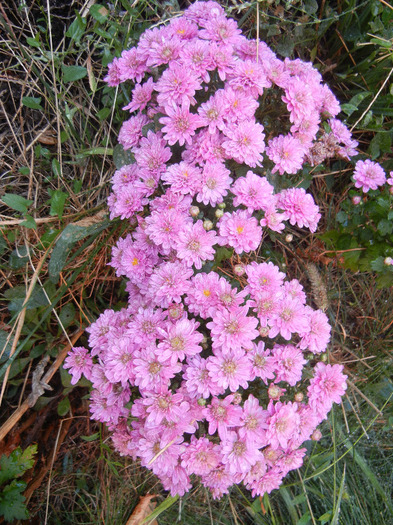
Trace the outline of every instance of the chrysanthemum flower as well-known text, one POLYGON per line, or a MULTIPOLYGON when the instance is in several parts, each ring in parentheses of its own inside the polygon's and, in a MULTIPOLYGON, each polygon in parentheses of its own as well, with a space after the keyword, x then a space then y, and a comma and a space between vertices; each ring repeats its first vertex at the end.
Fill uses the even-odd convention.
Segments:
POLYGON ((290 224, 309 228, 311 232, 315 232, 320 218, 319 208, 315 203, 312 196, 306 192, 303 188, 290 188, 279 193, 278 196, 277 206, 282 209, 288 215, 290 224))
POLYGON ((89 380, 91 376, 91 370, 93 363, 92 357, 90 353, 86 348, 82 347, 73 347, 66 357, 64 364, 64 368, 68 370, 72 377, 71 384, 74 385, 79 381, 83 374, 89 380))
POLYGON ((197 128, 200 127, 200 116, 190 113, 189 109, 187 105, 178 106, 173 103, 171 105, 167 105, 165 110, 167 116, 161 117, 159 120, 161 124, 164 124, 162 131, 169 145, 174 145, 177 141, 181 147, 186 142, 190 144, 197 128))
POLYGON ((271 173, 278 171, 280 175, 286 173, 291 174, 295 174, 302 166, 305 153, 305 149, 299 140, 291 135, 280 135, 270 140, 266 152, 269 159, 273 161, 275 165, 271 173))
POLYGON ((213 316, 213 320, 206 325, 210 330, 213 343, 213 348, 222 348, 224 353, 232 349, 251 348, 252 342, 260 333, 255 329, 259 321, 253 317, 247 317, 248 307, 233 307, 229 310, 217 310, 213 316))
POLYGON ((219 229, 218 244, 223 246, 228 245, 234 248, 236 253, 249 252, 257 249, 261 241, 262 235, 262 230, 255 218, 250 215, 247 211, 240 210, 232 213, 225 213, 218 223, 219 229))
POLYGON ((147 116, 143 114, 139 114, 132 117, 128 120, 123 123, 119 132, 118 139, 119 142, 123 147, 126 150, 138 145, 139 141, 142 136, 142 127, 149 123, 149 120, 147 116))
POLYGON ((256 210, 267 209, 271 207, 275 202, 275 198, 273 195, 274 188, 265 177, 257 175, 251 171, 247 171, 246 177, 238 177, 231 188, 231 191, 235 196, 233 203, 236 206, 243 205, 247 207, 249 212, 252 213, 256 210))
POLYGON ((261 166, 262 162, 262 154, 265 148, 263 128, 263 125, 251 120, 249 121, 242 121, 233 127, 227 127, 224 132, 227 138, 222 145, 228 157, 232 158, 237 162, 241 164, 244 163, 251 167, 261 166))
POLYGON ((386 177, 385 173, 383 169, 378 163, 371 161, 368 159, 364 161, 359 161, 356 163, 353 178, 355 182, 355 188, 362 188, 363 193, 367 193, 370 189, 375 190, 386 182, 386 177))
POLYGON ((216 231, 206 231, 203 226, 203 222, 200 220, 193 224, 187 224, 179 233, 177 240, 177 257, 185 262, 188 267, 195 265, 195 268, 200 269, 205 261, 214 259, 215 251, 213 247, 216 243, 216 231))

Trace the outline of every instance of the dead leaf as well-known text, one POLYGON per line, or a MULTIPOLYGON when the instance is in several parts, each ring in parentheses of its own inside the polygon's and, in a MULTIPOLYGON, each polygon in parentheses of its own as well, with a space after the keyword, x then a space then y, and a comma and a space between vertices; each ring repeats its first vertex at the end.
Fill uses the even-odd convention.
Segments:
MULTIPOLYGON (((156 506, 156 502, 151 501, 158 496, 154 494, 152 495, 148 495, 141 497, 139 502, 125 525, 140 525, 147 516, 149 516, 156 506)), ((158 525, 158 522, 155 520, 148 525, 158 525)))
POLYGON ((100 222, 104 219, 107 213, 104 209, 98 212, 98 213, 91 217, 87 217, 73 223, 75 225, 83 227, 87 227, 100 222))
POLYGON ((46 130, 38 137, 38 141, 42 144, 49 145, 53 145, 57 144, 57 135, 54 131, 50 130, 46 130))

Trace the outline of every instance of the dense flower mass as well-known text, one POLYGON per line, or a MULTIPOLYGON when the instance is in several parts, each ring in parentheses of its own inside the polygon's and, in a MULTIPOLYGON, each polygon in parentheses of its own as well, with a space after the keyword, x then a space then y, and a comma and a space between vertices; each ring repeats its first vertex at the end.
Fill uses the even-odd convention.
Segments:
MULTIPOLYGON (((125 150, 130 149, 136 161, 115 171, 109 205, 111 216, 131 221, 130 232, 113 247, 111 264, 119 275, 128 278, 129 305, 119 311, 107 310, 88 328, 90 350, 74 347, 65 364, 76 383, 83 373, 92 382, 91 409, 92 417, 109 425, 115 447, 121 454, 139 458, 142 465, 152 470, 172 494, 182 495, 191 488, 190 476, 195 474, 216 499, 227 493, 232 484, 242 483, 256 496, 278 488, 288 472, 302 465, 305 442, 346 390, 342 366, 319 363, 313 368, 304 353, 321 354, 326 350, 331 335, 327 315, 306 305, 306 297, 300 282, 288 279, 277 266, 258 257, 259 247, 270 230, 280 235, 286 224, 315 231, 321 214, 311 195, 301 188, 288 187, 276 192, 273 173, 288 177, 300 170, 305 162, 316 158, 315 149, 324 135, 323 121, 336 116, 340 105, 313 66, 298 60, 280 60, 264 43, 247 40, 217 2, 194 2, 181 17, 144 32, 136 46, 112 61, 106 79, 110 86, 133 82, 129 103, 124 109, 133 113, 120 129, 119 141, 125 150), (257 119, 262 96, 268 100, 272 90, 278 93, 289 114, 285 134, 273 132, 257 119), (233 254, 238 271, 233 274, 230 267, 220 267, 233 254), (291 386, 303 391, 301 397, 290 394, 291 386), (254 384, 263 395, 258 399, 251 392, 254 384)), ((336 145, 353 146, 341 128, 336 145)))

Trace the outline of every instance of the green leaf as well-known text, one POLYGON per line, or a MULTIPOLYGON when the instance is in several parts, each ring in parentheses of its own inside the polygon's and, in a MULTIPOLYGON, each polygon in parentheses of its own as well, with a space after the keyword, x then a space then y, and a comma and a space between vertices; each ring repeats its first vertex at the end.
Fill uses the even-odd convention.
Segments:
POLYGON ((120 144, 118 144, 114 147, 113 152, 113 160, 115 165, 117 169, 119 169, 124 166, 127 165, 134 163, 135 161, 134 157, 130 150, 124 150, 123 146, 120 144))
POLYGON ((101 433, 97 432, 89 436, 81 436, 81 439, 87 442, 91 442, 97 440, 99 438, 100 434, 101 433))
POLYGON ((92 235, 101 231, 109 225, 109 221, 105 220, 106 221, 88 226, 80 226, 76 224, 68 224, 58 239, 52 252, 51 258, 49 262, 49 275, 53 283, 57 281, 60 273, 64 267, 68 256, 72 248, 76 242, 81 240, 88 236, 92 235))
POLYGON ((175 495, 177 496, 169 496, 148 516, 142 521, 141 525, 147 524, 147 523, 151 522, 156 519, 159 515, 170 507, 179 499, 179 495, 175 495))
POLYGON ((62 324, 64 328, 65 328, 69 327, 74 320, 75 318, 75 308, 73 304, 69 303, 62 307, 59 317, 62 324))
POLYGON ((76 17, 72 23, 69 27, 66 33, 66 36, 70 37, 74 41, 79 43, 85 31, 87 22, 86 23, 86 19, 81 17, 79 13, 76 13, 76 17))
POLYGON ((0 355, 2 354, 0 361, 1 363, 6 361, 8 358, 11 350, 13 339, 12 335, 7 344, 7 341, 9 334, 3 330, 0 330, 0 355))
POLYGON ((63 82, 66 83, 72 82, 83 78, 87 76, 87 70, 85 67, 76 65, 70 66, 62 65, 61 67, 63 74, 63 82))
POLYGON ((296 525, 307 525, 311 520, 311 516, 309 511, 305 511, 307 512, 301 517, 299 521, 296 522, 296 525))
POLYGON ((377 286, 378 289, 389 288, 393 286, 393 273, 389 272, 390 273, 383 273, 378 275, 376 280, 377 286))
POLYGON ((330 511, 328 511, 318 518, 318 522, 319 520, 321 523, 321 525, 324 525, 331 520, 332 516, 332 512, 330 511))
POLYGON ((26 246, 21 246, 17 248, 19 249, 14 249, 11 253, 9 259, 9 266, 13 269, 19 269, 24 267, 29 261, 28 253, 27 250, 26 246))
POLYGON ((95 4, 91 6, 89 11, 92 17, 99 22, 102 23, 106 21, 108 17, 109 11, 105 6, 99 4, 95 4))
POLYGON ((55 190, 52 194, 50 201, 51 202, 50 215, 53 216, 58 216, 60 220, 62 217, 65 203, 68 197, 68 194, 63 192, 62 190, 55 190))
POLYGON ((338 496, 333 517, 331 523, 331 525, 338 525, 338 521, 340 512, 342 497, 343 497, 344 487, 346 468, 345 462, 344 464, 344 468, 342 477, 338 496))
POLYGON ((8 206, 13 209, 23 214, 27 213, 29 206, 34 202, 19 195, 5 193, 2 197, 2 201, 8 206))
POLYGON ((21 222, 21 225, 31 229, 37 229, 37 225, 35 220, 32 216, 28 215, 25 215, 25 220, 21 222))
POLYGON ((43 108, 41 105, 41 97, 23 97, 22 100, 22 105, 24 106, 32 109, 43 110, 43 108))
POLYGON ((11 484, 5 486, 2 492, 0 502, 0 515, 2 515, 6 521, 11 522, 17 519, 20 520, 28 519, 29 515, 25 503, 25 498, 22 493, 26 487, 26 483, 14 480, 11 484))
POLYGON ((64 417, 67 413, 69 413, 71 407, 70 402, 68 396, 65 397, 65 398, 60 401, 57 408, 57 412, 60 417, 64 417))
POLYGON ((37 445, 31 445, 23 451, 20 447, 16 448, 9 456, 3 454, 0 459, 0 484, 2 484, 6 481, 22 476, 24 472, 32 468, 34 461, 34 456, 37 451, 37 445))
POLYGON ((384 257, 381 256, 379 257, 370 263, 371 269, 377 272, 382 272, 385 270, 384 257))
POLYGON ((346 212, 344 211, 339 211, 336 215, 336 219, 340 224, 344 224, 347 222, 348 216, 346 212))
POLYGON ((347 103, 343 103, 345 104, 341 104, 341 110, 348 116, 352 115, 357 109, 357 106, 353 104, 347 103))
POLYGON ((38 32, 34 38, 30 37, 27 37, 26 40, 27 44, 32 47, 39 48, 41 47, 41 43, 39 41, 39 35, 38 32))
POLYGON ((384 236, 391 234, 393 230, 393 225, 392 221, 385 219, 381 219, 383 220, 380 220, 377 226, 378 231, 384 236))
POLYGON ((369 151, 373 160, 377 159, 382 153, 385 153, 390 151, 392 141, 392 137, 390 132, 378 132, 370 142, 369 151))

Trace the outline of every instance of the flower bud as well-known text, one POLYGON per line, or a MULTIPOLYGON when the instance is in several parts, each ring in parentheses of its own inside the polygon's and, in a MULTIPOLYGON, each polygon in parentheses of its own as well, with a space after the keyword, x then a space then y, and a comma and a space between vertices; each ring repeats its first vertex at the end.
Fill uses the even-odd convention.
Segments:
POLYGON ((393 186, 390 186, 389 188, 389 192, 392 196, 393 194, 393 186))
POLYGON ((240 264, 238 264, 234 266, 234 272, 237 276, 241 276, 245 274, 245 270, 244 265, 240 264))
POLYGON ((267 327, 262 327, 259 329, 259 333, 261 337, 267 337, 269 332, 269 328, 267 327))
POLYGON ((320 357, 321 361, 323 362, 327 362, 328 358, 328 357, 327 353, 322 353, 320 357))
POLYGON ((386 257, 384 260, 384 264, 388 266, 392 265, 393 264, 393 260, 392 257, 386 257))
POLYGON ((233 401, 233 402, 235 405, 239 405, 242 401, 242 397, 240 393, 238 392, 236 392, 232 395, 234 396, 233 401))
POLYGON ((215 212, 215 216, 219 219, 224 215, 224 211, 221 209, 217 209, 215 212))
POLYGON ((318 429, 317 429, 312 433, 311 438, 314 441, 318 441, 322 438, 322 434, 320 430, 318 429))
POLYGON ((183 305, 182 303, 176 304, 178 303, 172 303, 168 308, 168 314, 171 320, 178 320, 183 314, 184 310, 183 305))
POLYGON ((285 241, 289 243, 292 242, 293 238, 293 235, 291 234, 287 234, 285 238, 285 241))
POLYGON ((189 210, 190 215, 195 218, 196 217, 199 215, 200 211, 199 207, 197 206, 191 206, 189 210))
POLYGON ((361 200, 362 200, 361 197, 356 195, 352 197, 352 202, 355 206, 356 205, 360 204, 361 200))
POLYGON ((296 393, 294 397, 295 401, 299 403, 303 401, 304 397, 303 393, 299 392, 297 393, 296 393))
POLYGON ((279 400, 285 391, 285 389, 281 389, 281 388, 274 384, 271 384, 269 387, 268 392, 269 398, 273 400, 279 400))
POLYGON ((226 204, 223 202, 218 204, 218 208, 223 209, 227 208, 226 207, 226 204))
POLYGON ((203 222, 203 226, 206 231, 208 231, 212 230, 214 226, 212 222, 208 219, 207 219, 203 222))
POLYGON ((199 406, 205 406, 206 404, 206 400, 202 398, 199 398, 197 402, 199 406))

